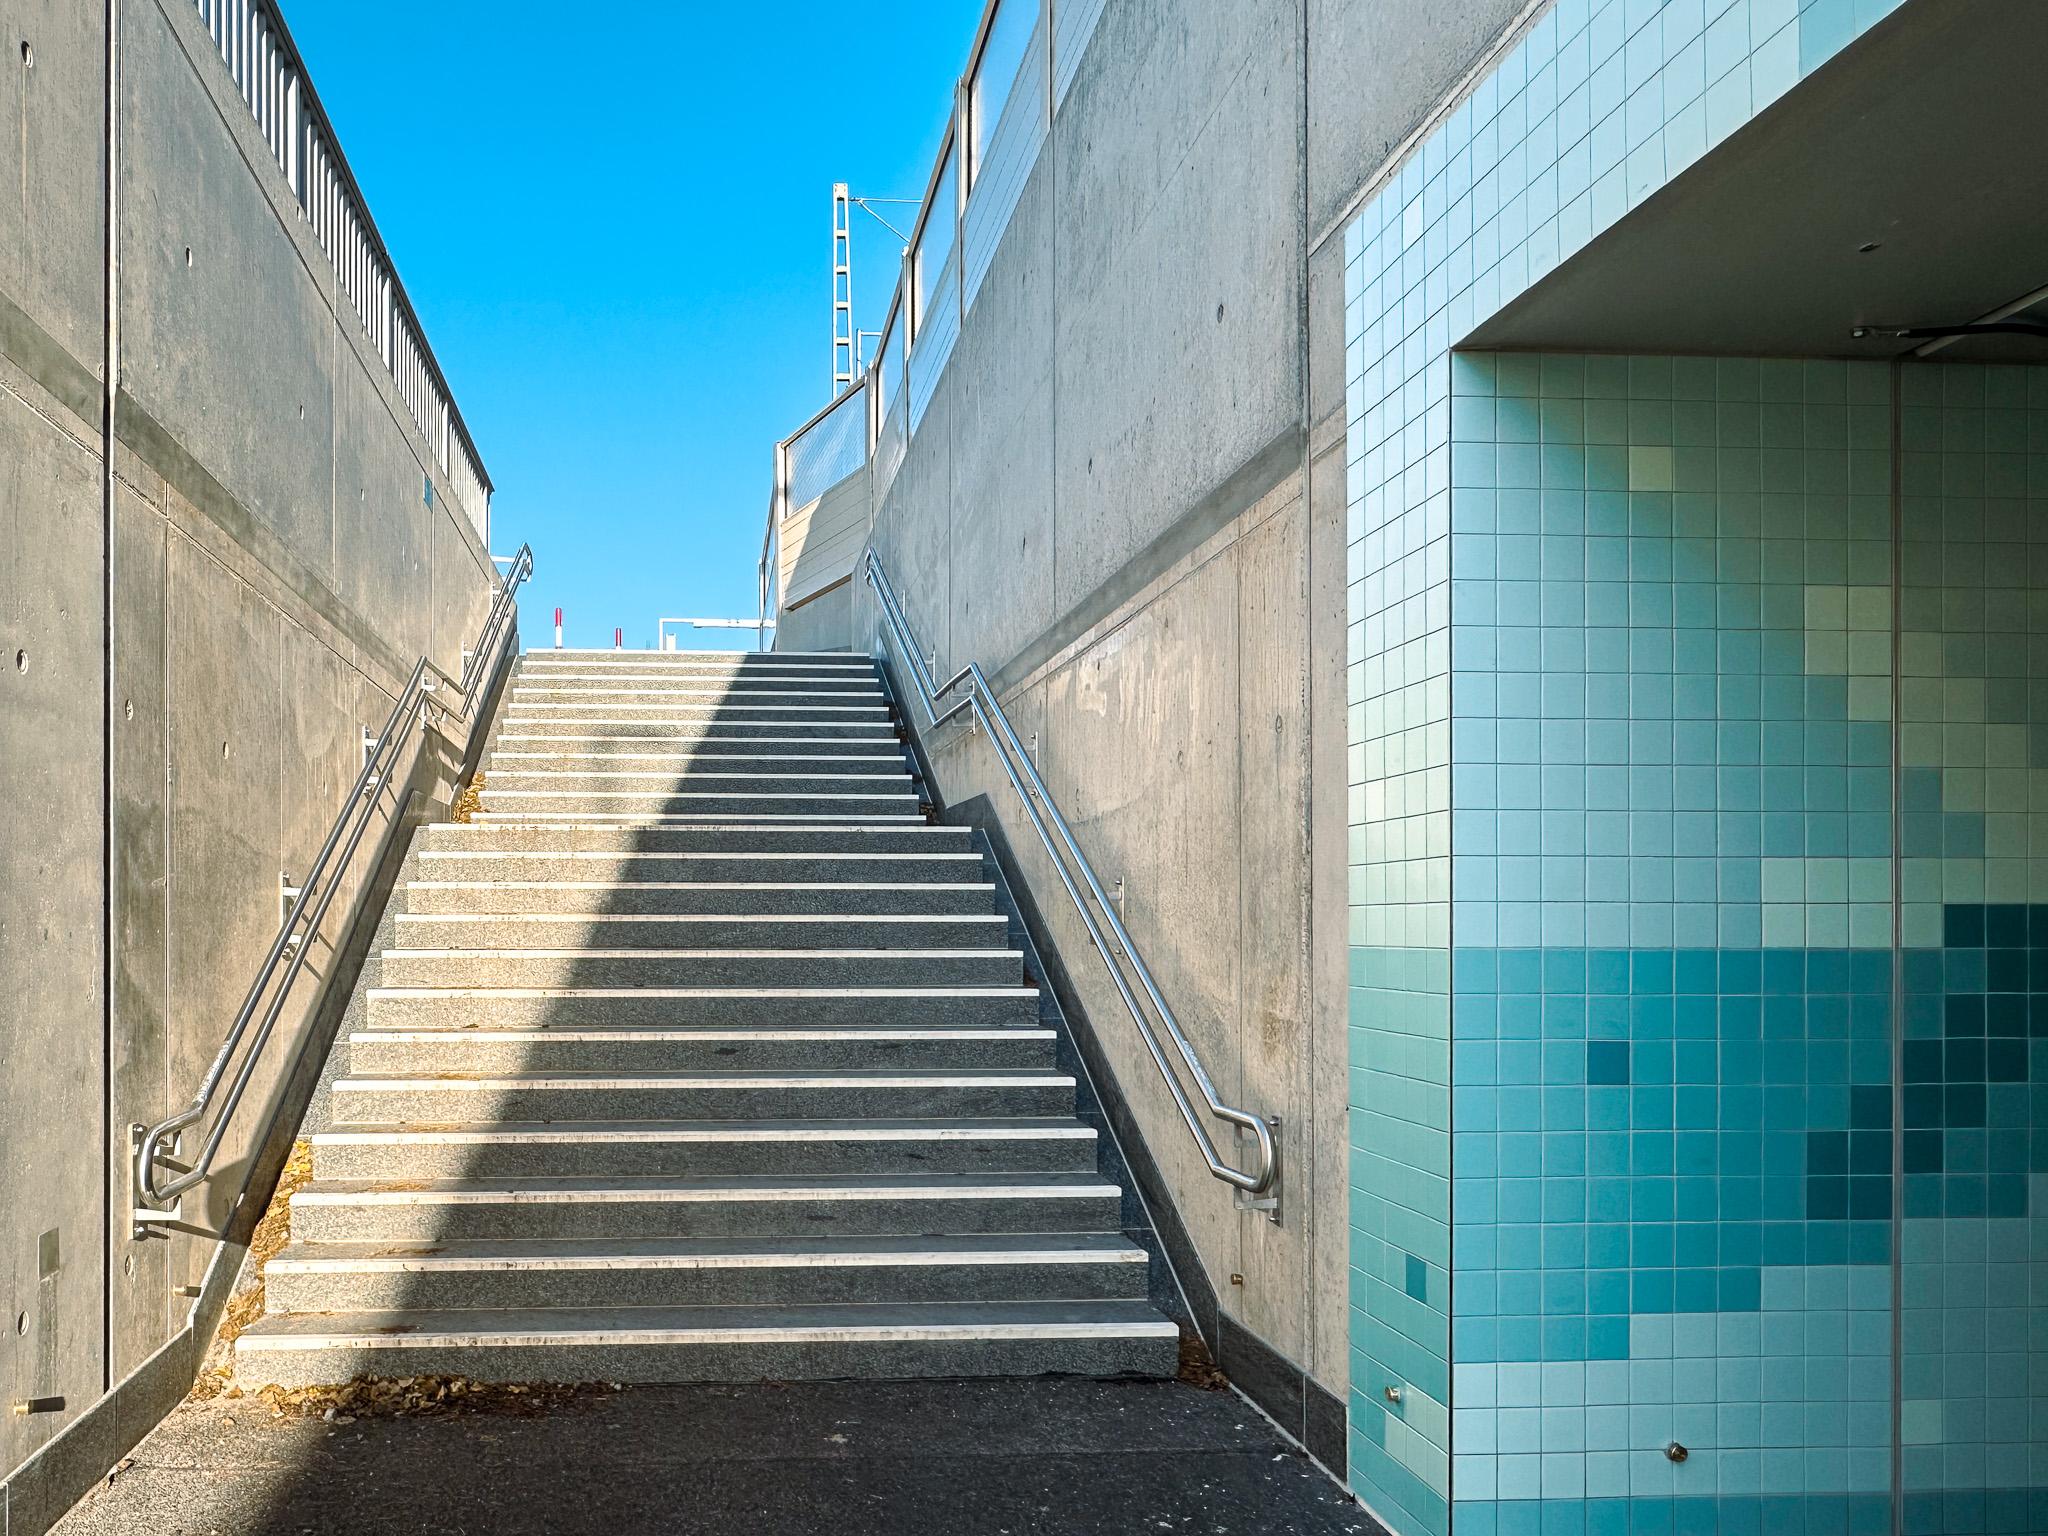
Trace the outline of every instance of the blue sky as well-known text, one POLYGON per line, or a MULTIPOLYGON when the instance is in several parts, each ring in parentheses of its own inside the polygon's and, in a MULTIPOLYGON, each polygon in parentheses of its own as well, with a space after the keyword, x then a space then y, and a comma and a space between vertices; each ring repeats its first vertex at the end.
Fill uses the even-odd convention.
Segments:
MULTIPOLYGON (((286 18, 496 486, 492 546, 501 553, 531 541, 538 569, 521 602, 525 642, 550 644, 551 609, 563 606, 570 644, 649 644, 663 614, 752 615, 773 443, 827 401, 830 381, 830 192, 835 179, 868 196, 921 196, 980 11, 980 0, 786 0, 735 7, 656 0, 606 12, 505 0, 286 0, 286 18)), ((901 242, 857 212, 854 260, 856 319, 878 326, 895 279, 901 242)), ((698 645, 747 644, 752 636, 709 632, 698 645)))

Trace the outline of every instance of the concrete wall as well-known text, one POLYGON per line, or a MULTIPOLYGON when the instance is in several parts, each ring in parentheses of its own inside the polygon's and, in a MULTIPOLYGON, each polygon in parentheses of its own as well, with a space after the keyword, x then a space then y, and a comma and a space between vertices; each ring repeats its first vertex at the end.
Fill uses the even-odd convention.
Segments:
MULTIPOLYGON (((1333 1410, 1347 1392, 1345 544, 1342 242, 1327 233, 1406 133, 1514 19, 1519 0, 1363 5, 1332 0, 1109 0, 899 471, 880 489, 873 540, 939 672, 980 661, 1105 881, 1124 880, 1127 921, 1227 1099, 1282 1119, 1282 1221, 1241 1213, 1204 1169, 983 740, 948 730, 926 744, 946 799, 989 793, 1075 976, 1217 1300, 1223 1364, 1314 1448, 1341 1463, 1343 1435, 1316 1434, 1319 1403, 1333 1410)), ((856 588, 856 643, 873 634, 872 595, 856 588)))
POLYGON ((777 578, 780 606, 773 646, 784 651, 846 650, 851 646, 849 583, 856 562, 866 544, 871 521, 871 475, 866 464, 792 511, 778 531, 777 578))
POLYGON ((851 649, 851 609, 852 581, 850 576, 819 592, 815 592, 799 606, 782 608, 774 638, 774 648, 788 652, 844 651, 851 649))
POLYGON ((779 589, 784 607, 801 605, 826 588, 840 583, 850 572, 865 542, 871 518, 870 477, 865 465, 810 502, 792 510, 779 531, 779 589))
MULTIPOLYGON (((38 1530, 81 1467, 91 1476, 191 1379, 190 1296, 221 1245, 201 1238, 131 1241, 128 1125, 161 1119, 194 1091, 279 923, 279 874, 304 872, 361 764, 360 727, 378 728, 421 652, 453 675, 491 599, 491 564, 357 319, 187 0, 117 0, 115 315, 119 387, 110 444, 102 411, 107 320, 107 14, 102 5, 0 0, 0 350, 0 778, 0 1063, 0 1399, 61 1400, 61 1407, 0 1417, 8 1533, 38 1530), (120 1414, 87 1412, 128 1380, 120 1414), (113 603, 102 599, 110 548, 113 603)), ((289 1051, 274 1053, 205 1192, 186 1198, 187 1221, 223 1226, 262 1149, 259 1136, 289 1051)), ((336 965, 331 942, 311 957, 315 977, 336 965)))

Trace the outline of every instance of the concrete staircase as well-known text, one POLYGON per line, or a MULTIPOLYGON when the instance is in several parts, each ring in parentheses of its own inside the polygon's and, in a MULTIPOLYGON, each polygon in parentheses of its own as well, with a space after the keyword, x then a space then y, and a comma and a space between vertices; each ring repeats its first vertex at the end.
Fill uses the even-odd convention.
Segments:
POLYGON ((873 663, 847 656, 541 651, 525 656, 497 726, 478 818, 427 829, 365 1017, 333 1093, 332 1127, 314 1136, 315 1179, 292 1199, 290 1245, 265 1267, 267 1313, 237 1341, 240 1380, 294 1386, 380 1375, 451 1374, 502 1381, 670 1381, 1064 1373, 1164 1375, 1177 1367, 1177 1328, 1147 1304, 1147 1255, 1119 1232, 1120 1190, 1098 1174, 1095 1132, 1075 1118, 1075 1092, 967 830, 926 824, 873 663))

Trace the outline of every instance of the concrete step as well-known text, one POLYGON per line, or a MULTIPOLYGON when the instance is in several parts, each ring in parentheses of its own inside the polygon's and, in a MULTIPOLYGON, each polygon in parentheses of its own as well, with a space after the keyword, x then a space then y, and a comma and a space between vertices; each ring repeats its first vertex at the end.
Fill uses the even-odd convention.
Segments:
POLYGON ((847 651, 802 652, 790 650, 633 650, 609 647, 532 647, 522 653, 519 665, 594 665, 606 667, 737 667, 751 670, 800 668, 873 670, 876 663, 868 656, 847 651))
POLYGON ((496 750, 486 760, 488 776, 535 773, 566 774, 664 773, 679 774, 700 771, 723 774, 779 775, 886 776, 908 775, 908 761, 901 749, 867 748, 850 749, 847 743, 810 743, 816 750, 800 753, 788 750, 769 751, 743 743, 685 743, 682 750, 658 750, 627 743, 614 750, 590 750, 610 743, 585 743, 573 750, 496 750))
POLYGON ((516 690, 506 706, 508 722, 530 720, 560 724, 587 721, 640 721, 711 722, 745 724, 786 723, 878 723, 893 726, 886 704, 879 700, 843 703, 830 698, 786 698, 779 702, 725 701, 708 697, 692 701, 660 702, 641 698, 570 701, 521 697, 516 690))
POLYGON ((599 948, 893 949, 990 948, 1008 942, 1009 920, 1000 914, 795 914, 681 913, 637 914, 594 912, 590 913, 401 914, 394 920, 401 949, 528 950, 599 948))
POLYGON ((879 694, 879 685, 874 673, 805 671, 784 673, 736 670, 723 673, 699 669, 690 671, 530 667, 519 670, 514 686, 523 692, 550 690, 635 690, 652 694, 726 690, 756 694, 879 694))
POLYGON ((414 1122, 438 1123, 516 1120, 712 1119, 776 1119, 1033 1116, 1074 1113, 1075 1079, 1050 1069, 948 1068, 943 1069, 671 1072, 515 1071, 492 1076, 410 1075, 343 1077, 332 1085, 335 1124, 414 1122))
POLYGON ((861 773, 893 774, 907 771, 908 757, 896 741, 852 742, 826 739, 817 741, 683 740, 632 741, 607 737, 576 741, 526 740, 500 744, 485 760, 485 771, 539 771, 690 770, 697 767, 713 771, 861 773))
MULTIPOLYGON (((700 813, 691 815, 655 816, 624 813, 609 816, 589 813, 535 813, 529 812, 479 812, 474 819, 478 825, 489 827, 596 828, 632 831, 707 828, 760 824, 764 819, 751 813, 745 816, 700 813)), ((794 815, 768 819, 776 825, 793 829, 829 829, 859 826, 917 826, 921 818, 901 817, 794 815)))
POLYGON ((850 913, 901 914, 983 914, 993 911, 994 885, 986 882, 865 882, 807 883, 560 881, 435 881, 409 882, 403 895, 407 915, 504 913, 533 914, 601 913, 606 915, 704 913, 745 914, 850 913))
POLYGON ((718 708, 769 705, 803 708, 816 704, 835 710, 851 706, 885 707, 885 696, 873 681, 822 686, 811 684, 763 688, 745 680, 680 679, 666 682, 626 679, 603 682, 542 681, 523 678, 515 682, 509 696, 515 706, 558 704, 604 704, 616 701, 636 706, 689 708, 699 706, 718 708))
POLYGON ((357 1375, 449 1374, 476 1380, 658 1382, 1065 1374, 1167 1377, 1178 1368, 1178 1327, 1141 1301, 1083 1301, 858 1303, 840 1306, 489 1310, 299 1314, 258 1320, 236 1342, 242 1384, 290 1387, 345 1381, 357 1375))
POLYGON ((772 770, 736 771, 703 764, 665 769, 628 766, 613 768, 507 768, 488 772, 483 793, 486 799, 512 791, 542 791, 558 793, 622 792, 665 795, 712 794, 723 796, 760 796, 769 801, 794 795, 833 797, 848 794, 914 797, 911 777, 901 758, 887 768, 860 772, 815 771, 784 765, 772 770))
POLYGON ((508 1028, 660 1026, 781 1027, 799 1019, 807 1027, 847 1026, 875 1028, 922 1024, 965 1029, 1036 1024, 1041 1001, 1036 987, 826 987, 799 985, 783 987, 561 988, 375 986, 365 992, 368 1021, 375 1028, 508 1028))
POLYGON ((801 870, 803 856, 823 856, 821 868, 837 869, 839 856, 921 856, 980 861, 967 828, 920 824, 881 823, 807 828, 768 824, 691 827, 618 828, 606 825, 581 828, 538 823, 531 826, 440 823, 426 827, 422 851, 437 856, 458 852, 564 851, 654 854, 722 854, 760 861, 756 867, 801 870))
POLYGON ((1040 1236, 672 1239, 464 1240, 418 1245, 367 1243, 292 1244, 265 1266, 266 1303, 274 1312, 366 1312, 530 1308, 820 1305, 833 1303, 998 1302, 1024 1295, 1037 1300, 1145 1299, 1146 1253, 1119 1235, 1074 1234, 1040 1236))
POLYGON ((673 840, 661 835, 671 829, 552 828, 553 837, 511 836, 513 829, 473 823, 469 850, 427 848, 418 860, 421 874, 435 880, 598 880, 621 883, 736 882, 776 885, 799 881, 957 884, 986 872, 981 854, 970 851, 887 851, 838 853, 689 851, 639 847, 673 840), (560 847, 531 846, 549 841, 562 843, 560 847), (495 832, 510 846, 496 846, 495 832))
POLYGON ((393 987, 618 987, 625 988, 791 986, 1016 986, 1022 979, 1022 952, 1006 948, 826 949, 734 948, 488 949, 393 949, 382 952, 381 984, 393 987))
POLYGON ((848 1120, 494 1122, 433 1124, 367 1124, 333 1128, 312 1136, 315 1175, 324 1180, 384 1180, 602 1176, 822 1175, 1012 1172, 1090 1172, 1096 1167, 1097 1133, 1072 1117, 911 1118, 848 1120))
POLYGON ((582 817, 653 816, 689 818, 703 816, 742 820, 760 817, 821 817, 849 820, 868 818, 921 818, 919 797, 906 787, 893 791, 865 791, 849 788, 827 791, 745 792, 711 789, 580 790, 503 789, 487 779, 480 796, 486 813, 538 818, 567 816, 582 817))
POLYGON ((502 745, 545 743, 597 744, 614 741, 626 743, 737 742, 777 749, 787 744, 826 742, 900 745, 901 739, 893 721, 830 719, 791 722, 690 719, 588 719, 565 721, 508 710, 495 741, 502 745))
POLYGON ((464 1074, 579 1072, 803 1071, 1046 1069, 1053 1067, 1055 1038, 1052 1030, 1000 1026, 988 1029, 804 1027, 795 1023, 785 1028, 719 1029, 698 1026, 598 1028, 396 1030, 373 1027, 350 1035, 350 1064, 356 1074, 464 1074))
POLYGON ((314 1180, 291 1197, 290 1222, 294 1241, 430 1242, 464 1238, 691 1237, 950 1233, 1113 1232, 1119 1228, 1120 1192, 1116 1186, 1085 1173, 715 1177, 638 1177, 421 1180, 401 1184, 314 1180))

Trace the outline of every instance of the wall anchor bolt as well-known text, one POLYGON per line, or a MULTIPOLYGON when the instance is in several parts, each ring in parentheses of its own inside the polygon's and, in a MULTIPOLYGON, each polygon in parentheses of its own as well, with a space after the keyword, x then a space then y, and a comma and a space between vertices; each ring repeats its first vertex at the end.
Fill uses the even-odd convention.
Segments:
POLYGON ((1384 1395, 1387 1402, 1391 1404, 1400 1404, 1403 1399, 1403 1390, 1399 1385, 1390 1383, 1384 1387, 1384 1395))
POLYGON ((1666 1458, 1674 1463, 1683 1463, 1689 1458, 1689 1449, 1681 1443, 1673 1441, 1665 1449, 1666 1458))

